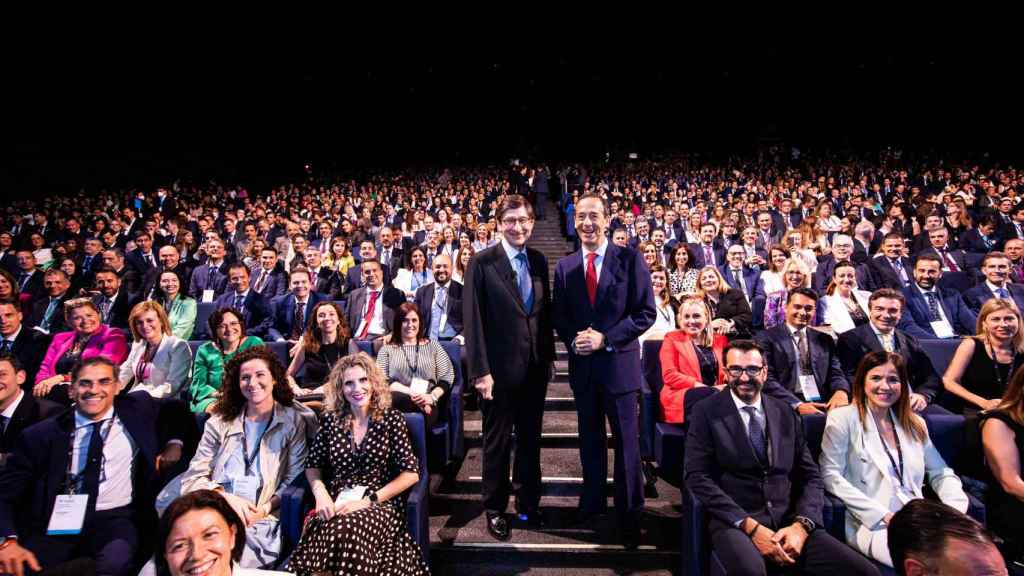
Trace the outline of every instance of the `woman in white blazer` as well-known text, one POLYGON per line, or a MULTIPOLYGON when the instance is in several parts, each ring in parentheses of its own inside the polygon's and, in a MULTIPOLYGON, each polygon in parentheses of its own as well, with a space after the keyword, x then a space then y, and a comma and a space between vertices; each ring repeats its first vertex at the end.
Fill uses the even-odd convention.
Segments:
POLYGON ((823 299, 825 308, 823 324, 831 326, 833 333, 837 336, 868 322, 869 302, 870 292, 858 289, 856 277, 856 269, 850 261, 843 261, 836 264, 831 281, 826 291, 826 295, 823 299))
POLYGON ((129 326, 133 335, 133 344, 127 359, 120 367, 119 378, 122 389, 127 387, 131 392, 144 391, 156 398, 175 397, 189 380, 192 363, 192 354, 187 342, 173 335, 168 317, 161 305, 154 301, 144 301, 134 306, 129 317, 129 326))
POLYGON ((829 411, 821 447, 820 466, 826 490, 841 500, 846 507, 846 540, 849 545, 878 562, 892 566, 887 540, 887 526, 893 515, 912 499, 922 498, 922 487, 926 474, 933 490, 944 503, 962 512, 967 511, 968 501, 959 479, 930 441, 925 421, 910 409, 906 365, 899 355, 880 351, 870 353, 860 362, 852 389, 852 404, 829 411))

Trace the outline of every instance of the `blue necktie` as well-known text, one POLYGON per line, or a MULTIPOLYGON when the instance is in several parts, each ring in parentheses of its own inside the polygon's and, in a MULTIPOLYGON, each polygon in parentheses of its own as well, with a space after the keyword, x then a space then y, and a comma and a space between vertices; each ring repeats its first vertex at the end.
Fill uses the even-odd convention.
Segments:
POLYGON ((998 288, 996 292, 999 298, 1003 299, 1007 299, 1009 296, 1008 291, 1004 288, 998 288))
POLYGON ((244 298, 242 295, 236 295, 234 303, 234 307, 238 310, 242 310, 243 306, 244 298))
POLYGON ((752 406, 746 406, 742 408, 749 414, 749 428, 748 432, 750 441, 756 457, 761 465, 767 468, 768 462, 768 458, 765 431, 756 412, 756 408, 752 406))
POLYGON ((941 320, 938 304, 935 294, 931 292, 925 292, 924 295, 926 297, 929 310, 930 317, 930 321, 934 322, 941 320))
POLYGON ((533 288, 528 266, 526 254, 521 251, 516 257, 517 262, 519 263, 517 273, 517 280, 520 294, 525 307, 528 311, 532 309, 533 299, 533 288))

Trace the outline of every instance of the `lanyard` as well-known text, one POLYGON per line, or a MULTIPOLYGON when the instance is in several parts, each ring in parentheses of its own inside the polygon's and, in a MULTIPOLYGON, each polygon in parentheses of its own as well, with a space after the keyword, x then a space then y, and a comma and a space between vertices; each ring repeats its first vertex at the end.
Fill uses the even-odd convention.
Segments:
POLYGON ((251 475, 251 469, 253 464, 259 453, 261 444, 264 437, 269 430, 273 418, 267 422, 267 426, 263 430, 258 437, 251 455, 248 453, 248 445, 245 432, 246 428, 243 415, 243 431, 242 435, 243 439, 243 455, 245 467, 245 472, 246 476, 251 475))
POLYGON ((409 359, 407 351, 404 344, 400 345, 406 360, 407 364, 412 370, 412 377, 418 377, 418 363, 419 357, 418 357, 420 345, 417 340, 415 356, 416 362, 415 364, 409 359))
MULTIPOLYGON (((73 473, 73 456, 77 432, 77 428, 72 434, 67 457, 68 463, 66 480, 68 492, 73 495, 75 494, 79 483, 84 481, 84 467, 82 474, 77 474, 73 473)), ((116 416, 112 416, 108 421, 109 423, 106 434, 101 433, 101 446, 100 450, 101 456, 101 469, 99 477, 103 479, 106 461, 106 457, 103 453, 106 442, 111 432, 116 416)), ((102 426, 102 423, 93 423, 86 426, 91 439, 92 432, 91 427, 97 425, 102 426)), ((88 466, 88 452, 81 456, 80 460, 86 460, 86 469, 88 466)))
POLYGON ((898 475, 898 480, 902 488, 904 485, 903 475, 904 467, 904 459, 895 423, 890 412, 888 416, 893 426, 893 434, 895 441, 899 462, 898 468, 895 458, 894 459, 876 422, 876 428, 881 442, 893 469, 897 471, 898 475))

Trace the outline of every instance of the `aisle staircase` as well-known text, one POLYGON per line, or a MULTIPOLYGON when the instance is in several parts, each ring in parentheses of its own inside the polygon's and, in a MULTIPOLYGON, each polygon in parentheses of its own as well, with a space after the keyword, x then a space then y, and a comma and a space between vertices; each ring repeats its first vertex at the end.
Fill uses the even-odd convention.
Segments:
MULTIPOLYGON (((482 460, 481 416, 479 410, 467 410, 465 417, 466 457, 454 477, 445 483, 433 478, 430 505, 431 563, 435 574, 496 576, 517 574, 570 576, 577 575, 672 575, 679 565, 680 492, 661 480, 656 485, 657 496, 648 495, 643 522, 643 544, 636 550, 625 550, 616 539, 613 512, 590 526, 578 526, 575 517, 582 481, 575 403, 568 383, 567 352, 562 344, 558 342, 555 376, 548 386, 542 438, 541 466, 543 475, 543 494, 541 504, 549 527, 543 530, 527 529, 516 520, 512 522, 512 538, 507 542, 499 542, 488 533, 480 497, 482 460)), ((546 253, 552 278, 556 262, 573 248, 564 239, 554 217, 558 209, 549 203, 546 220, 537 221, 529 245, 546 253)), ((610 489, 613 457, 609 449, 609 510, 614 511, 610 489)))

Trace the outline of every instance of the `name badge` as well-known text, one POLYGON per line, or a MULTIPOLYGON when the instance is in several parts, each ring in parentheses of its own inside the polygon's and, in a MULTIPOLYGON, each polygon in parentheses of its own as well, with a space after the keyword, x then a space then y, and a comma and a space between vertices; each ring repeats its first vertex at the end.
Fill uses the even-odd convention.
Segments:
POLYGON ((807 402, 820 402, 821 400, 820 393, 813 375, 801 375, 799 379, 801 390, 807 402))
POLYGON ((938 320, 930 323, 931 326, 937 338, 943 339, 956 337, 949 322, 945 320, 938 320))
POLYGON ((420 378, 414 377, 411 382, 410 387, 414 393, 422 394, 426 394, 428 390, 429 384, 427 380, 420 378))
POLYGON ((255 476, 243 476, 232 479, 232 493, 235 495, 255 504, 258 500, 260 484, 260 479, 255 476))
POLYGON ((341 491, 335 500, 336 503, 341 504, 348 502, 361 500, 366 492, 367 488, 366 486, 355 486, 341 491))
POLYGON ((202 302, 207 303, 212 303, 214 300, 214 290, 210 289, 203 290, 202 298, 202 302))
POLYGON ((88 504, 88 494, 62 494, 57 496, 47 530, 47 535, 73 535, 81 533, 88 504))

